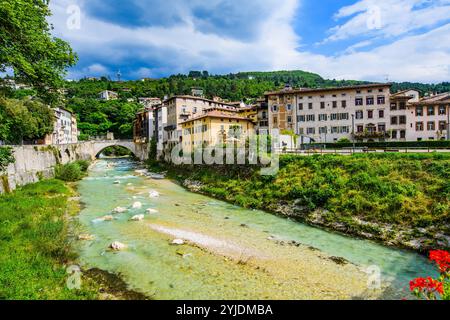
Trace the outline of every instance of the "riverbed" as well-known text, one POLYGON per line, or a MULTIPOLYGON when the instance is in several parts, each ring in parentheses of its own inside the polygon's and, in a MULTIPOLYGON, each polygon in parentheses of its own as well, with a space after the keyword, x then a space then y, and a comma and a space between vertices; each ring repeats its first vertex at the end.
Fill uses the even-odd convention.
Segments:
POLYGON ((315 228, 261 211, 246 209, 188 191, 168 179, 158 180, 143 176, 136 171, 138 165, 127 159, 101 159, 92 166, 87 177, 79 183, 78 190, 84 206, 79 216, 83 232, 94 236, 94 241, 79 241, 78 248, 83 268, 98 268, 120 275, 131 289, 141 292, 154 299, 398 299, 409 296, 407 288, 410 279, 420 276, 436 274, 433 266, 423 257, 413 252, 385 247, 371 241, 356 239, 315 228), (113 209, 119 207, 127 208, 126 212, 113 215, 114 221, 100 221, 100 217, 112 214, 113 209), (112 251, 107 248, 115 240, 128 246, 122 251, 112 251), (131 217, 144 213, 144 221, 130 221, 131 217), (173 239, 182 239, 186 244, 172 245, 173 239), (140 202, 143 207, 132 209, 135 202, 140 202))

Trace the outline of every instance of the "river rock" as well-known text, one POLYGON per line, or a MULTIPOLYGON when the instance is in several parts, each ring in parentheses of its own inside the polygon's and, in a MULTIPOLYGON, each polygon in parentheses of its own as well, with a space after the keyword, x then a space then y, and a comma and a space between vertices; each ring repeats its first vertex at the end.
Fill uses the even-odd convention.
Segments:
POLYGON ((152 190, 150 191, 149 192, 149 197, 152 198, 156 198, 160 196, 160 195, 157 191, 153 190, 152 190))
POLYGON ((109 215, 107 215, 101 218, 103 221, 112 221, 114 220, 113 216, 109 215))
POLYGON ((120 181, 117 180, 115 181, 114 182, 115 185, 120 184, 120 181))
POLYGON ((113 213, 123 213, 127 211, 128 209, 122 207, 118 207, 114 209, 113 208, 113 213))
POLYGON ((184 245, 185 243, 185 241, 181 239, 175 239, 170 243, 173 245, 184 245))
POLYGON ((149 214, 154 214, 158 213, 158 210, 150 208, 145 211, 149 214))
POLYGON ((78 240, 85 241, 92 241, 96 238, 92 235, 86 234, 81 234, 78 236, 78 240))
POLYGON ((136 215, 134 216, 129 220, 134 221, 140 221, 144 220, 144 215, 142 214, 140 215, 136 215))
POLYGON ((113 250, 118 251, 122 250, 126 248, 126 245, 117 241, 116 241, 112 243, 111 243, 109 247, 113 250))
POLYGON ((142 208, 142 203, 140 202, 135 202, 132 207, 134 209, 138 209, 142 208))

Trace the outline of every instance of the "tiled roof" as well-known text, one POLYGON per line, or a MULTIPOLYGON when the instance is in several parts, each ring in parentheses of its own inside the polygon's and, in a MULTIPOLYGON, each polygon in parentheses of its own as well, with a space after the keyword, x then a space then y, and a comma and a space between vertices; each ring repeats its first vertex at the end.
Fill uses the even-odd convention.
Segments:
POLYGON ((222 118, 240 120, 244 120, 251 121, 251 120, 245 117, 225 113, 218 110, 213 110, 215 111, 211 111, 204 114, 187 120, 181 123, 186 123, 190 122, 209 117, 218 118, 222 118))
POLYGON ((298 93, 310 93, 319 92, 338 91, 357 89, 374 88, 381 87, 392 86, 392 84, 386 83, 378 83, 374 84, 357 85, 351 86, 334 87, 324 88, 309 88, 289 89, 285 89, 277 91, 267 92, 265 94, 266 96, 273 95, 285 94, 298 93))

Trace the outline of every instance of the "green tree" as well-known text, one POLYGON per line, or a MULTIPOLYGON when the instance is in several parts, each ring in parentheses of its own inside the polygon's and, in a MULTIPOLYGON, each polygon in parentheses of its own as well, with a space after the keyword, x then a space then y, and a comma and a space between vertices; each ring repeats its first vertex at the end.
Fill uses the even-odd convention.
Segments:
POLYGON ((12 148, 8 147, 0 147, 0 173, 4 172, 7 169, 8 165, 15 162, 15 157, 14 157, 12 148))
POLYGON ((62 78, 67 68, 72 66, 77 62, 77 57, 68 43, 51 35, 52 26, 46 21, 51 14, 47 1, 41 0, 0 0, 0 73, 10 68, 14 71, 15 76, 21 81, 32 85, 42 94, 48 97, 48 87, 57 88, 62 84, 62 78))

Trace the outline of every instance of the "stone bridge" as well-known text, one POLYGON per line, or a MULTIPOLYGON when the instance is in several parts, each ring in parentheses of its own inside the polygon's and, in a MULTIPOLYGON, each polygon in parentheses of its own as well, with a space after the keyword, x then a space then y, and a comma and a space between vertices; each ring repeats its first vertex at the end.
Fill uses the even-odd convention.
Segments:
POLYGON ((131 140, 98 140, 86 142, 85 143, 92 144, 91 159, 95 159, 105 148, 113 146, 120 146, 125 148, 132 152, 136 157, 142 161, 147 160, 148 156, 148 145, 141 143, 136 143, 131 140))
POLYGON ((86 141, 75 144, 59 145, 34 145, 12 146, 16 162, 8 166, 6 172, 0 174, 0 194, 6 191, 14 190, 16 187, 36 182, 43 178, 53 178, 55 165, 64 164, 78 160, 95 160, 98 156, 105 148, 113 146, 121 146, 131 151, 139 160, 144 161, 148 159, 149 145, 146 143, 136 143, 131 140, 95 140, 91 141, 86 141))

